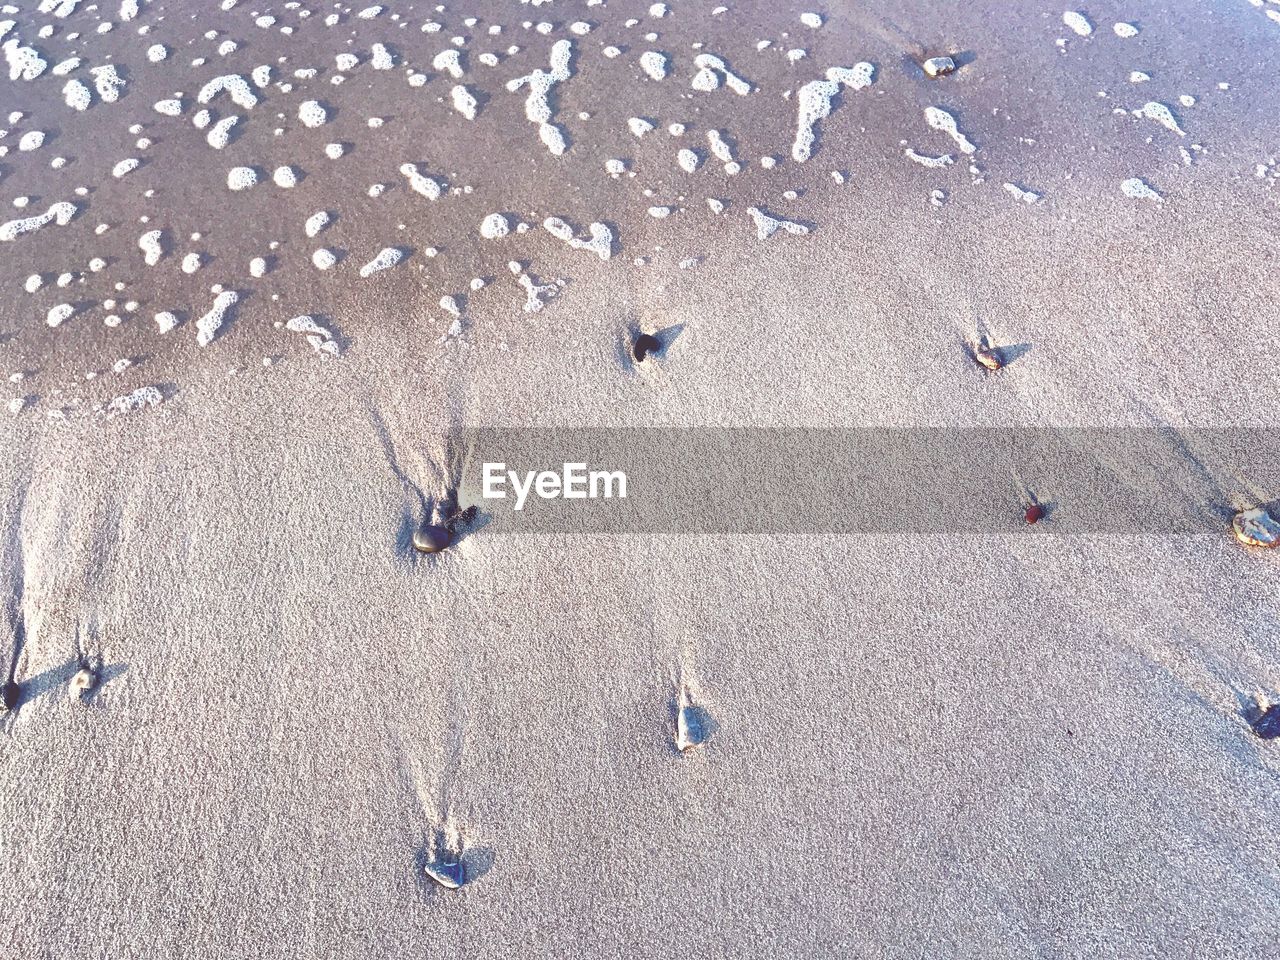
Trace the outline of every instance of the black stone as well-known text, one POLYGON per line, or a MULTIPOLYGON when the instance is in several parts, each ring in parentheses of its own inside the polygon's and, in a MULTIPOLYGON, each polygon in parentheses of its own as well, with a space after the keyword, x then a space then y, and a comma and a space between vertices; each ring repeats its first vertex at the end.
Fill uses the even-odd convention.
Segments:
POLYGON ((6 683, 0 691, 0 702, 5 710, 10 711, 14 710, 17 706, 21 697, 21 688, 19 684, 11 680, 6 683))
POLYGON ((413 536, 413 546, 417 551, 429 554, 441 552, 452 543, 452 533, 446 526, 429 524, 418 529, 413 536))
POLYGON ((450 858, 437 860, 428 863, 425 868, 427 875, 439 885, 448 889, 456 889, 462 886, 466 880, 465 864, 461 861, 450 858))
POLYGON ((633 354, 637 362, 643 361, 651 354, 657 354, 663 346, 655 335, 647 333, 641 333, 636 338, 633 345, 633 354))
POLYGON ((1280 736, 1280 704, 1272 704, 1256 718, 1252 725, 1256 735, 1263 739, 1275 739, 1280 736))

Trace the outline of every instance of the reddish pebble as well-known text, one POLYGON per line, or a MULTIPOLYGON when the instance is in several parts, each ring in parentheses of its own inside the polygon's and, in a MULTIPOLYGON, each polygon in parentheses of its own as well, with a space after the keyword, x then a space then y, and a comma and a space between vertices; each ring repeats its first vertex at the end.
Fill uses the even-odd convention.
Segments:
POLYGON ((1025 513, 1025 521, 1029 524, 1034 524, 1045 517, 1045 509, 1039 503, 1033 503, 1027 509, 1025 513))

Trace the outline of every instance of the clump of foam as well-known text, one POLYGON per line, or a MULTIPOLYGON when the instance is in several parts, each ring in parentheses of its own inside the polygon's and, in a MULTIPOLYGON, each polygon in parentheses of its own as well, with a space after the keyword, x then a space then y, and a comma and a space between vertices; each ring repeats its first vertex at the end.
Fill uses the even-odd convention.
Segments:
POLYGON ((143 234, 138 241, 138 246, 144 254, 144 261, 147 266, 155 266, 164 255, 164 251, 162 242, 163 234, 162 230, 156 229, 143 234))
POLYGON ((540 138, 551 154, 557 156, 562 155, 567 148, 563 132, 553 123, 554 113, 550 103, 550 95, 554 85, 568 80, 572 75, 570 64, 573 52, 572 40, 562 39, 553 45, 550 57, 550 71, 535 69, 532 73, 509 81, 506 86, 507 91, 515 92, 526 86, 530 89, 525 104, 526 118, 538 126, 540 138))
POLYGON ((326 211, 319 211, 307 219, 304 225, 304 229, 308 238, 313 238, 326 228, 332 221, 331 215, 326 211))
POLYGON ((198 252, 193 252, 186 255, 181 264, 181 268, 183 272, 189 275, 196 273, 203 264, 201 257, 198 252))
POLYGON ((320 248, 312 253, 312 261, 314 266, 318 269, 324 271, 332 268, 337 262, 337 256, 330 250, 326 248, 320 248))
POLYGON ((182 113, 183 109, 182 101, 179 99, 167 99, 158 101, 154 105, 155 111, 164 115, 172 117, 177 117, 182 113))
POLYGON ((312 316, 303 315, 292 318, 286 322, 285 327, 292 332, 305 334, 308 342, 318 353, 325 357, 340 355, 340 347, 332 331, 319 323, 312 316))
POLYGON ((64 303, 52 307, 48 312, 46 318, 47 325, 52 328, 56 328, 75 313, 75 307, 71 304, 64 303))
POLYGON ((746 95, 752 92, 752 87, 750 83, 734 74, 723 59, 713 54, 704 53, 695 57, 694 65, 698 68, 691 82, 693 88, 700 91, 709 92, 716 90, 720 85, 720 76, 724 77, 725 85, 737 95, 746 95))
POLYGON ((1130 23, 1124 22, 1116 22, 1113 27, 1114 34, 1121 38, 1131 38, 1138 35, 1139 31, 1137 27, 1130 23))
POLYGON ((273 173, 273 180, 278 187, 285 189, 291 189, 296 186, 299 181, 298 175, 294 168, 288 165, 284 165, 277 168, 273 173))
POLYGON ((1081 37, 1087 37, 1091 35, 1093 31, 1093 27, 1090 21, 1083 13, 1076 11, 1065 11, 1062 17, 1063 23, 1074 32, 1081 37))
POLYGON ((233 115, 224 118, 213 125, 206 135, 206 140, 211 147, 220 150, 226 147, 229 142, 231 130, 239 121, 239 117, 233 115))
POLYGON ((1135 111, 1135 115, 1158 122, 1164 128, 1176 133, 1180 136, 1185 136, 1171 110, 1164 104, 1157 102, 1147 102, 1143 107, 1135 111))
POLYGON ((927 168, 935 169, 952 165, 953 161, 953 157, 949 154, 934 157, 919 154, 913 149, 909 147, 905 149, 904 154, 907 158, 927 168))
POLYGON ((754 207, 749 207, 747 211, 755 223, 758 239, 764 241, 771 237, 780 229, 795 235, 806 235, 811 231, 807 226, 772 216, 761 209, 754 207))
POLYGON ((154 319, 161 334, 168 333, 178 325, 178 317, 170 311, 163 311, 155 314, 154 319))
POLYGON ((798 110, 799 114, 797 132, 792 151, 793 160, 804 162, 811 156, 817 139, 817 127, 820 121, 829 116, 833 108, 832 102, 842 84, 856 91, 868 86, 874 81, 874 66, 864 61, 856 64, 851 68, 834 67, 827 70, 825 80, 812 81, 803 85, 797 93, 798 110))
POLYGON ((526 301, 523 307, 524 311, 530 313, 540 312, 545 307, 545 302, 558 294, 559 288, 554 284, 538 284, 529 274, 521 272, 518 277, 518 282, 526 293, 526 301))
POLYGON ((667 73, 667 58, 662 54, 656 51, 647 51, 641 55, 639 62, 641 67, 648 77, 656 82, 664 79, 667 73))
POLYGON ((233 307, 239 302, 239 294, 232 290, 225 290, 218 293, 210 310, 198 319, 196 323, 197 331, 197 343, 202 347, 207 346, 214 340, 233 307))
POLYGON ((404 252, 396 248, 388 247, 382 249, 376 257, 360 268, 360 277, 366 278, 376 273, 397 266, 404 258, 404 252))
POLYGON ((1163 197, 1140 178, 1134 177, 1121 182, 1121 191, 1127 198, 1150 200, 1157 202, 1163 202, 1163 197))
POLYGON ((438 200, 442 194, 443 190, 442 182, 420 173, 416 165, 412 163, 403 163, 399 169, 401 174, 408 178, 411 189, 433 201, 438 200))
POLYGON ((149 62, 154 63, 159 63, 165 60, 168 55, 168 49, 162 44, 154 44, 146 50, 146 55, 149 62))
POLYGON ((10 221, 0 225, 0 242, 15 240, 18 236, 38 229, 53 221, 59 226, 65 226, 77 213, 78 208, 70 202, 63 201, 51 205, 44 214, 10 221))
POLYGON ((1 48, 4 52, 9 71, 9 77, 10 81, 22 80, 27 81, 35 80, 44 72, 48 65, 35 49, 29 46, 21 46, 16 38, 6 41, 1 48))
POLYGON ((24 134, 19 141, 19 152, 31 152, 40 148, 44 143, 46 136, 43 130, 33 130, 24 134))
POLYGON ((119 98, 125 82, 119 75, 114 65, 108 64, 90 69, 99 98, 106 103, 115 103, 119 98))
POLYGON ((316 128, 326 123, 328 118, 327 111, 315 100, 308 100, 299 105, 298 118, 307 128, 316 128))
POLYGON ((1040 194, 1011 182, 1005 182, 1002 187, 1009 193, 1026 204, 1035 204, 1040 198, 1040 194))
POLYGON ((508 219, 500 213, 492 213, 485 217, 480 225, 479 232, 486 239, 496 239, 507 236, 511 230, 508 219))
POLYGON ((381 43, 373 43, 371 50, 371 64, 374 70, 390 70, 394 68, 395 64, 394 57, 385 45, 381 43))
POLYGON ((234 191, 240 191, 249 189, 256 185, 258 181, 257 171, 250 167, 238 166, 229 170, 227 178, 227 186, 234 191))
POLYGON ((590 239, 586 240, 575 237, 573 227, 563 219, 553 216, 545 219, 543 225, 548 232, 564 242, 573 249, 580 249, 595 253, 603 261, 611 259, 614 236, 612 230, 605 224, 598 222, 591 223, 589 227, 590 239))
POLYGON ((461 114, 468 120, 474 120, 478 112, 478 100, 464 85, 459 84, 454 86, 451 91, 452 102, 455 110, 461 114))
POLYGON ((78 79, 71 79, 63 87, 63 94, 64 100, 68 106, 78 111, 85 111, 92 103, 92 94, 88 87, 78 79))
POLYGON ((654 124, 643 118, 633 117, 628 119, 628 127, 631 133, 638 138, 643 137, 646 133, 651 132, 654 128, 654 124))
POLYGON ((433 68, 448 73, 454 79, 461 79, 464 74, 459 51, 452 49, 448 49, 436 55, 432 62, 433 68))
POLYGON ((931 128, 947 133, 956 143, 963 154, 974 154, 977 148, 959 129, 954 116, 941 108, 930 106, 925 109, 924 114, 926 121, 931 128))
POLYGON ((682 148, 677 155, 677 163, 686 173, 692 173, 697 170, 701 162, 701 158, 694 150, 687 148, 682 148))
POLYGON ((258 99, 244 78, 238 75, 231 74, 214 78, 204 85, 196 97, 201 104, 207 104, 220 94, 226 92, 236 104, 249 110, 257 104, 258 99))
POLYGON ((106 416, 114 416, 131 413, 159 405, 163 400, 163 396, 160 390, 154 386, 145 386, 137 389, 128 394, 115 397, 106 405, 106 416))

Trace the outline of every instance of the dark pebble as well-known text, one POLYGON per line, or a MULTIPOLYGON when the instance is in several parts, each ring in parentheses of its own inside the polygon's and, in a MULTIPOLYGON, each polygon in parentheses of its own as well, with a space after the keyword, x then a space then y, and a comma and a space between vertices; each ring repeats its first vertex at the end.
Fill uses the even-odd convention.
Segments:
POLYGON ((1025 513, 1025 521, 1029 524, 1034 524, 1044 518, 1046 514, 1044 507, 1037 503, 1033 503, 1027 509, 1025 513))
POLYGON ((633 354, 637 362, 642 362, 651 354, 655 354, 661 350, 661 342, 654 335, 647 333, 642 333, 636 337, 633 346, 633 354))
POLYGON ((1280 737, 1280 704, 1272 704, 1254 721, 1253 726, 1254 731, 1260 738, 1269 740, 1280 737))
POLYGON ((14 710, 17 706, 21 697, 21 688, 19 684, 11 680, 5 684, 0 692, 0 703, 2 703, 5 710, 10 711, 14 710))
POLYGON ((429 524, 420 528, 414 533, 413 540, 414 547, 417 551, 430 554, 440 552, 447 548, 452 540, 452 535, 448 528, 442 525, 433 525, 429 524))
POLYGON ((465 867, 461 860, 435 860, 426 864, 424 869, 427 875, 439 885, 448 889, 457 889, 466 882, 465 867))

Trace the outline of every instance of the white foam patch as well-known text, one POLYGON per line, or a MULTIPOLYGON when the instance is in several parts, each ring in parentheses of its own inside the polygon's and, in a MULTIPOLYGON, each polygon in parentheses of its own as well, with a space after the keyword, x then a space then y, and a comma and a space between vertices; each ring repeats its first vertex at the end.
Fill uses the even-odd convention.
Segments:
POLYGON ((497 239, 509 235, 511 228, 508 219, 500 213, 492 213, 485 217, 481 223, 479 229, 480 235, 486 239, 497 239))
POLYGON ((722 76, 726 86, 735 93, 744 96, 752 92, 752 86, 749 82, 733 73, 722 58, 713 54, 705 53, 697 56, 694 61, 697 71, 690 83, 694 89, 708 93, 719 88, 722 76))
POLYGON ((433 201, 438 200, 443 192, 443 184, 439 181, 420 172, 414 163, 403 163, 399 169, 400 173, 407 178, 411 189, 433 201))
POLYGON ((198 319, 196 323, 197 333, 197 343, 202 347, 209 345, 216 337, 232 309, 239 302, 239 296, 237 292, 229 290, 218 293, 210 310, 198 319))
POLYGON ((178 317, 170 311, 163 311, 155 314, 154 319, 161 334, 168 333, 178 325, 178 317))
POLYGON ((1185 136, 1171 110, 1164 104, 1152 101, 1147 103, 1134 113, 1138 116, 1155 121, 1166 129, 1176 133, 1180 136, 1185 136))
POLYGON ((662 81, 667 76, 667 58, 662 54, 656 51, 647 51, 641 55, 639 62, 642 69, 649 78, 655 81, 662 81))
POLYGON ((31 81, 39 77, 47 68, 48 64, 33 47, 21 46, 17 38, 6 41, 0 48, 4 52, 9 71, 9 80, 14 81, 18 80, 31 81))
POLYGON ((949 154, 934 157, 919 154, 914 149, 907 147, 903 154, 909 159, 927 168, 935 169, 953 165, 953 157, 949 154))
POLYGON ((298 175, 294 168, 288 165, 284 165, 277 168, 273 173, 273 181, 279 187, 285 189, 291 189, 297 185, 299 181, 298 175))
POLYGON ((115 397, 106 405, 106 416, 115 416, 133 413, 157 406, 163 402, 163 396, 160 390, 155 386, 145 386, 137 389, 128 394, 115 397))
POLYGON ((53 306, 47 313, 46 318, 46 322, 49 327, 54 328, 58 327, 75 313, 75 307, 71 304, 64 303, 53 306))
POLYGON ((433 60, 432 65, 434 69, 448 73, 454 80, 463 78, 464 72, 459 51, 450 49, 437 54, 433 60))
POLYGON ((64 86, 62 91, 65 103, 70 107, 78 111, 85 111, 92 104, 92 93, 86 85, 77 79, 71 79, 64 86))
POLYGON ((146 54, 148 61, 154 64, 162 62, 168 57, 168 49, 162 44, 155 44, 148 48, 146 54))
POLYGON ((371 64, 374 70, 390 70, 394 68, 395 64, 395 60, 393 56, 386 46, 381 43, 373 43, 371 50, 371 64))
POLYGON ((798 162, 807 161, 812 154, 817 138, 818 124, 832 113, 833 101, 842 84, 856 91, 868 87, 874 81, 874 66, 864 61, 856 64, 851 68, 834 67, 827 70, 825 80, 812 81, 803 85, 797 93, 798 115, 797 133, 792 150, 792 157, 798 162))
POLYGON ((931 128, 948 134, 955 142, 963 154, 971 155, 976 152, 976 147, 959 129, 954 115, 940 108, 931 106, 926 108, 924 112, 925 120, 931 128))
POLYGON ((1027 204, 1035 204, 1040 198, 1040 194, 1011 182, 1005 182, 1002 187, 1009 193, 1016 198, 1027 204))
POLYGON ((1127 39, 1137 36, 1139 32, 1138 28, 1131 23, 1123 22, 1118 22, 1113 25, 1113 30, 1116 36, 1127 39))
POLYGON ((337 257, 331 250, 324 248, 320 248, 312 253, 312 263, 318 269, 324 271, 331 269, 337 262, 337 257))
POLYGON ((315 100, 308 100, 299 105, 298 118, 307 128, 317 128, 326 123, 328 118, 327 111, 315 100))
POLYGON ((246 81, 240 75, 230 74, 212 79, 202 87, 196 98, 202 104, 207 104, 223 92, 227 93, 236 104, 247 109, 253 108, 259 100, 246 81))
POLYGON ((773 236, 779 229, 795 235, 806 235, 811 231, 807 226, 772 216, 757 207, 749 207, 747 211, 754 222, 759 240, 764 241, 773 236))
POLYGON ((236 166, 229 171, 227 177, 227 186, 233 191, 241 191, 249 189, 256 185, 258 181, 258 174, 253 168, 242 166, 236 166))
POLYGON ((285 327, 292 332, 304 334, 309 344, 323 357, 340 355, 340 348, 332 331, 319 323, 312 316, 306 315, 291 318, 286 322, 285 327))
POLYGON ((44 143, 46 136, 43 130, 34 130, 26 133, 20 138, 18 147, 20 152, 31 152, 40 148, 44 143))
POLYGON ((388 247, 382 249, 376 257, 360 268, 360 277, 366 278, 376 273, 395 267, 404 259, 404 253, 396 248, 388 247))
POLYGON ((640 138, 655 129, 653 124, 644 118, 634 117, 628 119, 628 127, 631 133, 638 138, 640 138))
POLYGON ((137 169, 141 162, 136 158, 126 158, 115 164, 112 170, 112 176, 118 179, 137 169))
POLYGON ((1133 199, 1151 200, 1157 202, 1163 202, 1163 197, 1140 178, 1134 177, 1121 182, 1121 191, 1127 197, 1133 199))
POLYGON ((308 238, 313 238, 329 226, 332 221, 331 216, 327 211, 318 211, 306 220, 304 225, 304 229, 308 238))
POLYGON ((553 216, 545 219, 543 225, 548 232, 564 242, 573 249, 580 249, 595 253, 602 261, 611 259, 614 237, 612 230, 605 224, 598 222, 591 223, 589 228, 590 240, 585 240, 575 237, 573 227, 563 219, 553 216))
POLYGON ((566 148, 563 132, 553 123, 554 115, 549 99, 550 92, 556 84, 567 81, 572 75, 570 65, 574 47, 570 40, 562 39, 553 45, 550 57, 550 71, 535 69, 532 73, 509 81, 506 86, 507 91, 516 92, 528 85, 529 91, 525 104, 525 112, 528 120, 538 126, 540 139, 552 155, 558 156, 563 154, 566 148))
POLYGON ((240 117, 231 115, 219 121, 211 127, 206 135, 206 140, 211 147, 218 150, 225 148, 229 143, 231 131, 238 124, 240 117))
POLYGON ((199 253, 193 252, 185 256, 181 264, 181 268, 184 273, 190 275, 196 273, 201 267, 203 263, 199 253))
POLYGON ((144 262, 148 267, 157 265, 164 255, 163 238, 163 231, 156 229, 143 234, 139 239, 138 246, 144 255, 144 262))
POLYGON ((14 241, 18 236, 37 230, 51 222, 64 227, 77 213, 78 208, 70 202, 63 201, 51 205, 44 214, 10 221, 0 225, 0 242, 14 241))
POLYGON ((560 290, 553 284, 538 284, 527 273, 521 273, 517 278, 519 283, 526 293, 526 301, 523 307, 524 311, 530 313, 540 312, 545 305, 546 301, 556 296, 560 290))
POLYGON ((687 173, 692 173, 696 171, 700 165, 701 161, 700 157, 694 150, 687 148, 682 148, 677 155, 677 164, 687 173))
POLYGON ((153 109, 157 112, 166 116, 175 117, 179 116, 184 111, 181 99, 166 99, 155 102, 153 109))
POLYGON ((463 85, 454 85, 451 91, 452 102, 455 110, 461 114, 468 120, 474 120, 478 113, 479 104, 476 97, 463 85))
POLYGON ((1091 35, 1093 31, 1092 23, 1089 20, 1083 13, 1076 11, 1065 11, 1062 17, 1063 23, 1070 29, 1079 36, 1083 37, 1087 37, 1091 35))

